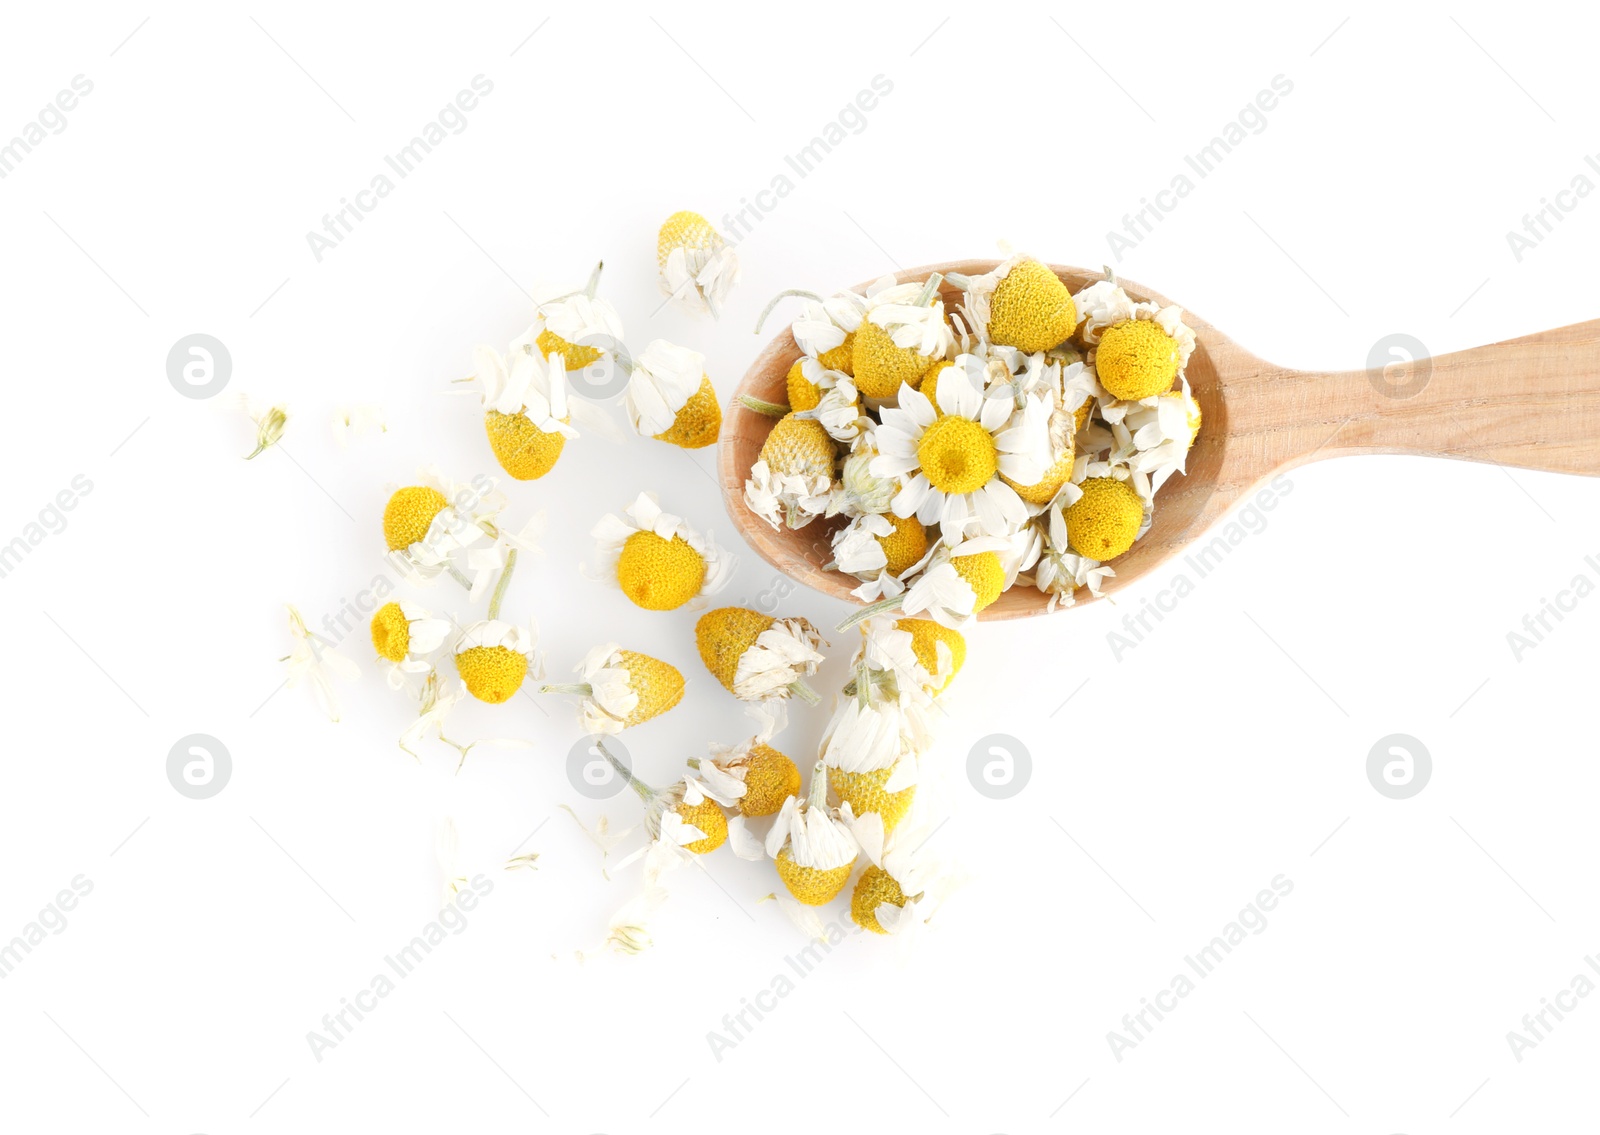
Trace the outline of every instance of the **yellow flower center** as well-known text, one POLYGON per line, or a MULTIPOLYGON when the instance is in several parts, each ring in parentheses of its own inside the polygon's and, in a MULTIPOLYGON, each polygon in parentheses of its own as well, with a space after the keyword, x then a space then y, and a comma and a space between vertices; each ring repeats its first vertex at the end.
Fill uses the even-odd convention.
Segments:
POLYGON ((962 494, 973 492, 983 487, 998 472, 998 452, 992 436, 977 422, 954 415, 942 416, 926 429, 918 445, 917 454, 920 466, 933 486, 947 493, 962 494))
POLYGON ((683 802, 675 810, 685 823, 692 825, 706 834, 704 838, 684 845, 685 849, 696 854, 706 854, 721 846, 728 836, 727 818, 721 809, 710 799, 704 797, 699 804, 691 805, 683 802))
POLYGON ((1030 353, 1054 347, 1070 338, 1076 328, 1077 314, 1074 302, 1067 288, 1047 266, 1035 260, 1023 260, 1013 266, 996 288, 990 302, 990 317, 987 329, 989 339, 994 343, 1015 347, 1030 353))
POLYGON ((881 905, 888 904, 903 908, 907 899, 897 881, 877 865, 869 865, 858 880, 851 897, 851 915, 853 920, 864 929, 880 934, 886 933, 875 914, 881 905))
POLYGON ((786 389, 789 407, 793 411, 808 411, 814 409, 821 403, 822 390, 803 375, 803 357, 793 364, 786 377, 786 389))
POLYGON ((746 791, 738 801, 739 811, 748 818, 775 815, 788 797, 798 795, 801 788, 801 776, 795 762, 783 753, 765 744, 755 744, 749 753, 744 782, 746 791))
POLYGON ((458 653, 455 658, 458 671, 468 691, 479 700, 493 704, 503 703, 516 693, 527 675, 528 661, 525 655, 504 646, 478 646, 458 653))
POLYGON ((892 831, 909 811, 916 791, 916 785, 891 793, 884 790, 884 786, 894 771, 892 767, 864 772, 849 772, 836 768, 828 769, 828 784, 841 801, 848 802, 857 816, 872 812, 881 817, 886 835, 892 831))
POLYGON ((660 715, 678 704, 684 693, 685 682, 681 672, 669 664, 649 656, 626 650, 619 650, 614 664, 627 668, 629 676, 629 687, 638 696, 636 706, 623 725, 632 727, 660 715))
POLYGON ((952 557, 950 562, 957 572, 972 588, 976 597, 974 613, 984 609, 995 601, 1004 589, 1005 572, 997 553, 990 551, 984 551, 968 555, 952 557))
POLYGON ((856 332, 847 332, 843 342, 838 346, 818 356, 818 361, 825 368, 842 372, 853 377, 854 373, 853 356, 856 332))
POLYGON ((926 529, 916 517, 900 518, 891 513, 884 516, 895 528, 889 535, 874 537, 885 552, 887 563, 885 569, 889 574, 897 577, 917 563, 927 551, 927 540, 926 529))
POLYGON ((732 693, 739 660, 763 632, 774 624, 774 618, 745 608, 730 607, 713 610, 702 616, 696 624, 696 639, 700 656, 710 672, 732 693))
POLYGON ((1143 520, 1143 502, 1130 485, 1113 477, 1089 478, 1080 485, 1083 495, 1064 511, 1069 545, 1075 553, 1099 561, 1109 560, 1124 553, 1132 546, 1143 520))
POLYGON ((602 351, 594 347, 575 345, 546 329, 536 338, 536 346, 542 355, 558 354, 562 357, 568 370, 578 370, 588 366, 601 358, 602 351))
POLYGON ((1179 369, 1179 345, 1151 319, 1131 319, 1108 328, 1102 334, 1095 358, 1095 370, 1103 386, 1117 399, 1138 400, 1158 395, 1170 389, 1179 369))
POLYGON ((485 429, 493 451, 501 467, 514 478, 520 480, 534 480, 548 473, 563 451, 566 439, 560 432, 544 432, 524 414, 506 414, 491 410, 485 415, 485 429))
POLYGON ((424 486, 411 486, 399 490, 392 495, 384 510, 383 525, 388 548, 392 551, 407 548, 423 539, 427 534, 433 519, 449 504, 443 494, 433 488, 424 486))
POLYGON ((391 602, 380 608, 373 617, 370 627, 372 640, 377 653, 383 658, 396 663, 403 661, 409 650, 409 623, 398 603, 391 602))
POLYGON ((676 414, 673 424, 665 432, 655 435, 656 439, 687 449, 702 448, 716 442, 720 431, 721 411, 716 392, 708 376, 703 376, 699 388, 676 414))
POLYGON ((793 897, 803 904, 815 906, 825 905, 840 893, 848 881, 853 868, 853 862, 837 868, 825 869, 802 866, 794 861, 789 848, 786 844, 775 858, 776 871, 793 897))
POLYGON ((639 607, 649 610, 673 610, 697 596, 704 580, 707 565, 701 555, 679 535, 667 541, 653 532, 641 531, 627 537, 617 564, 617 578, 622 591, 639 607))
POLYGON ((897 629, 908 632, 912 635, 912 650, 920 665, 936 678, 939 671, 938 644, 942 642, 949 647, 951 656, 951 669, 943 685, 933 692, 942 692, 959 672, 964 662, 966 654, 966 645, 964 637, 960 632, 929 619, 915 618, 902 618, 896 622, 897 629))

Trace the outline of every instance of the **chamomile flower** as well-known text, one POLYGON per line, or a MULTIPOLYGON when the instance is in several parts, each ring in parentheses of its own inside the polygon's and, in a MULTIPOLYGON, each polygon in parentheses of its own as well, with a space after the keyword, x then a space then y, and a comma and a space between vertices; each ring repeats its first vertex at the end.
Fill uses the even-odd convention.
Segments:
POLYGON ((740 269, 736 252, 703 216, 691 211, 679 211, 668 217, 658 232, 658 264, 660 290, 688 312, 719 317, 724 300, 739 279, 740 269))
POLYGON ((833 384, 820 392, 817 404, 808 414, 815 417, 834 441, 850 444, 866 429, 871 428, 871 419, 867 414, 853 380, 840 374, 833 384))
POLYGON ((1047 266, 1029 257, 1012 255, 990 272, 958 283, 965 283, 965 310, 970 321, 993 344, 1015 347, 1027 353, 1046 350, 1064 342, 1074 334, 1079 312, 1067 287, 1047 266))
POLYGON ((663 511, 654 492, 642 492, 620 517, 608 513, 592 530, 603 576, 614 579, 629 600, 646 610, 672 610, 720 591, 729 581, 738 560, 678 517, 663 511))
POLYGON ((266 407, 259 407, 246 396, 241 395, 240 402, 255 427, 255 447, 244 459, 251 460, 280 441, 286 429, 289 415, 285 406, 276 404, 266 407))
POLYGON ((459 680, 450 683, 435 670, 428 674, 423 684, 418 715, 403 732, 398 746, 409 755, 421 760, 414 748, 426 735, 430 729, 434 729, 441 740, 453 745, 443 734, 444 724, 454 707, 467 696, 466 686, 459 680))
POLYGON ((1113 476, 1088 477, 1077 485, 1078 498, 1064 510, 1068 545, 1074 553, 1103 562, 1124 554, 1147 526, 1146 502, 1129 482, 1113 476))
POLYGON ((919 392, 902 387, 898 407, 885 408, 874 439, 881 454, 870 467, 876 475, 899 477, 902 487, 891 507, 897 516, 915 516, 926 525, 939 524, 944 541, 953 545, 969 535, 1004 535, 1020 528, 1030 516, 1023 499, 1000 475, 1022 485, 1032 485, 1044 476, 1050 465, 1047 402, 1028 396, 1019 410, 1011 397, 988 398, 963 366, 946 369, 937 386, 937 407, 919 392))
POLYGON ((915 666, 907 668, 901 662, 896 672, 903 676, 906 669, 928 694, 937 695, 946 690, 964 664, 967 649, 964 636, 958 631, 930 619, 907 618, 895 621, 895 629, 911 636, 910 647, 915 666))
POLYGON ((543 356, 560 355, 569 371, 582 369, 596 363, 604 355, 612 352, 623 337, 622 321, 610 304, 595 296, 604 262, 596 266, 585 288, 580 291, 557 292, 547 288, 542 296, 536 296, 536 349, 543 356))
POLYGON ((504 495, 495 490, 493 480, 481 474, 465 485, 446 480, 435 467, 423 468, 418 483, 394 489, 386 503, 382 519, 383 531, 390 558, 401 572, 414 581, 431 582, 449 570, 467 586, 475 586, 454 567, 453 557, 493 539, 490 533, 506 503, 504 495))
POLYGON ((288 665, 287 685, 293 687, 305 682, 310 684, 317 703, 330 720, 336 723, 341 719, 332 678, 352 681, 359 677, 359 667, 352 661, 339 654, 332 644, 325 641, 309 630, 297 609, 288 604, 290 632, 294 640, 291 654, 284 659, 288 665))
POLYGON ((478 383, 485 414, 485 431, 500 467, 517 480, 532 480, 546 475, 558 460, 568 439, 578 436, 572 425, 565 364, 555 349, 545 353, 530 333, 515 340, 504 358, 492 348, 481 346, 473 349, 473 380, 478 383))
MULTIPOLYGON (((1141 402, 1123 404, 1124 414, 1120 424, 1127 437, 1127 465, 1132 472, 1149 475, 1152 495, 1172 474, 1185 472, 1187 457, 1200 428, 1202 411, 1184 381, 1181 387, 1141 402)), ((1114 425, 1113 432, 1121 437, 1114 425)))
POLYGON ((792 412, 783 416, 770 431, 746 481, 744 498, 747 506, 776 530, 782 524, 793 529, 801 528, 826 511, 832 486, 836 453, 834 443, 827 430, 818 420, 792 412))
POLYGON ((645 857, 645 878, 647 886, 654 886, 665 871, 687 860, 688 856, 707 854, 721 846, 728 838, 727 817, 695 776, 686 776, 667 788, 658 789, 644 783, 623 763, 616 758, 604 742, 596 740, 595 746, 616 771, 639 796, 645 807, 644 826, 651 842, 646 848, 625 858, 618 866, 624 866, 640 855, 645 857))
POLYGON ((810 906, 824 905, 839 894, 847 883, 860 848, 848 825, 852 817, 848 804, 837 810, 827 805, 827 771, 820 760, 813 768, 807 797, 791 796, 785 800, 766 838, 766 850, 787 890, 798 902, 810 906))
POLYGON ((868 307, 867 297, 844 290, 825 298, 810 292, 790 291, 782 293, 769 304, 757 326, 757 332, 774 305, 785 296, 794 295, 806 299, 801 316, 791 323, 791 335, 804 354, 819 362, 823 368, 849 375, 853 374, 855 334, 868 307))
POLYGON ((1042 530, 1043 546, 1032 572, 1035 586, 1049 597, 1048 609, 1053 610, 1062 605, 1073 605, 1077 588, 1087 586, 1094 597, 1101 597, 1103 579, 1116 576, 1115 570, 1097 560, 1071 551, 1065 512, 1080 498, 1076 486, 1068 485, 1035 523, 1042 530))
POLYGON ((841 371, 830 370, 813 357, 803 355, 791 365, 785 381, 788 407, 794 411, 807 411, 816 409, 820 404, 825 393, 830 390, 842 379, 848 379, 848 375, 841 371))
POLYGON ((978 537, 965 540, 953 547, 942 545, 936 550, 932 559, 902 597, 900 608, 906 616, 914 616, 926 612, 930 618, 948 627, 959 629, 996 600, 1015 578, 1018 565, 1007 562, 1014 552, 1014 542, 1000 537, 978 537))
POLYGON ((770 744, 773 736, 783 728, 785 715, 782 702, 770 701, 750 707, 759 728, 754 735, 733 746, 710 745, 710 757, 690 760, 708 794, 725 806, 736 808, 741 817, 759 818, 776 814, 787 799, 801 791, 801 773, 793 760, 770 744))
POLYGON ((1182 321, 1182 309, 1177 306, 1158 307, 1150 302, 1133 300, 1112 278, 1092 284, 1076 297, 1084 315, 1081 338, 1091 349, 1090 361, 1102 386, 1117 399, 1139 400, 1167 392, 1186 367, 1196 345, 1195 332, 1182 321))
POLYGON ((833 535, 834 567, 863 581, 851 593, 866 602, 903 592, 906 579, 919 567, 928 549, 927 530, 916 517, 899 517, 892 514, 866 514, 856 517, 833 535))
POLYGON ((709 611, 698 620, 695 631, 698 650, 705 666, 730 693, 742 700, 755 701, 798 695, 813 705, 820 699, 803 679, 815 673, 825 659, 817 648, 825 643, 816 629, 806 618, 777 618, 744 608, 728 607, 709 611))
POLYGON ((826 512, 827 516, 842 515, 849 517, 888 512, 899 489, 898 481, 892 477, 883 477, 872 472, 871 463, 879 455, 876 445, 876 426, 864 428, 852 444, 851 451, 840 464, 839 478, 832 490, 826 512))
POLYGON ((537 679, 543 675, 543 659, 537 650, 537 629, 531 624, 525 627, 494 619, 485 619, 472 624, 464 630, 454 647, 455 664, 467 691, 479 700, 492 704, 502 704, 516 693, 530 674, 537 679))
POLYGON ((714 387, 705 371, 705 357, 701 353, 679 347, 664 340, 653 340, 633 362, 625 397, 626 411, 636 433, 688 449, 702 448, 716 442, 721 426, 721 410, 714 387))
POLYGON ((432 673, 433 667, 430 657, 443 643, 452 628, 449 620, 433 618, 426 608, 406 601, 390 602, 379 608, 371 620, 370 631, 375 650, 383 661, 389 686, 393 689, 402 689, 408 675, 432 673))
POLYGON ((912 818, 878 840, 860 824, 854 829, 864 853, 871 861, 858 879, 851 896, 851 918, 857 925, 874 933, 912 939, 922 932, 949 895, 960 885, 962 879, 952 865, 943 861, 927 846, 938 825, 930 817, 912 818))
POLYGON ((942 278, 937 273, 926 282, 880 287, 869 292, 869 306, 856 330, 852 350, 852 377, 861 394, 869 400, 879 401, 894 398, 903 385, 914 389, 934 363, 944 358, 954 342, 937 290, 942 278))
POLYGON ((581 698, 578 711, 581 725, 587 734, 612 734, 656 717, 677 705, 683 695, 685 682, 681 672, 669 664, 644 654, 621 649, 614 643, 607 643, 590 650, 575 668, 583 681, 573 684, 545 685, 540 692, 575 694, 581 698))

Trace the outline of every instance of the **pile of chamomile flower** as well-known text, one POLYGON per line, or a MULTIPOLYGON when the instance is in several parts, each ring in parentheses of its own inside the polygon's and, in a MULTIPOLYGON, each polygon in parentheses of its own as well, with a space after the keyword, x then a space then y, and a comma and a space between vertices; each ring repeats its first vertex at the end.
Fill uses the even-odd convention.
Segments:
POLYGON ((745 398, 745 408, 776 418, 745 485, 745 504, 774 528, 831 523, 832 568, 856 578, 853 594, 868 604, 839 628, 890 611, 959 629, 1018 582, 1036 589, 1048 607, 1071 603, 1080 586, 1096 595, 1113 562, 1150 529, 1157 491, 1172 474, 1182 472, 1202 419, 1185 374, 1196 341, 1179 308, 1133 300, 1111 274, 1073 294, 1048 266, 1015 254, 984 275, 947 277, 963 296, 959 311, 946 312, 938 277, 902 283, 889 276, 860 293, 782 292, 763 314, 789 295, 805 301, 790 329, 800 353, 787 374, 785 404, 745 398))
MULTIPOLYGON (((713 603, 730 582, 737 560, 713 536, 644 490, 593 524, 593 554, 580 570, 613 585, 642 613, 693 612, 693 644, 703 666, 727 694, 746 705, 746 735, 686 756, 682 776, 668 784, 650 784, 635 775, 612 741, 625 732, 674 710, 685 698, 686 678, 675 662, 601 640, 571 665, 570 673, 549 677, 533 613, 503 611, 519 557, 539 552, 543 513, 516 518, 503 479, 481 474, 462 482, 425 467, 410 484, 390 485, 379 528, 389 566, 407 590, 431 599, 385 594, 370 623, 371 643, 389 686, 412 700, 414 710, 399 747, 416 758, 424 741, 439 740, 458 752, 457 770, 479 743, 548 749, 546 742, 504 737, 452 740, 451 711, 469 700, 497 707, 509 722, 527 722, 519 697, 566 699, 584 735, 639 798, 638 823, 616 832, 605 818, 589 834, 608 856, 636 831, 641 844, 608 868, 643 860, 643 888, 615 913, 605 946, 629 954, 650 945, 649 917, 665 897, 670 870, 728 845, 728 854, 771 864, 773 897, 807 933, 825 936, 819 910, 838 899, 861 929, 910 940, 919 934, 958 881, 956 870, 923 849, 944 815, 931 757, 940 701, 966 659, 966 641, 949 615, 978 605, 941 592, 938 604, 868 611, 848 631, 848 680, 833 693, 816 755, 798 760, 781 748, 792 705, 809 712, 824 697, 812 684, 830 645, 806 618, 713 603)), ((867 444, 886 454, 916 451, 915 437, 947 416, 995 438, 1021 485, 1037 483, 1050 469, 1010 460, 1014 452, 1030 460, 1059 427, 1052 409, 1066 397, 1060 361, 972 343, 958 354, 941 312, 904 288, 817 301, 796 329, 810 347, 790 384, 796 410, 776 428, 751 492, 765 510, 788 524, 844 511, 853 526, 843 554, 864 563, 862 533, 888 556, 893 570, 860 573, 879 581, 868 598, 905 590, 886 581, 942 576, 961 579, 973 540, 991 539, 987 518, 1019 510, 939 490, 924 476, 920 497, 901 510, 900 492, 881 488, 896 478, 861 466, 867 444), (881 388, 933 394, 935 355, 957 370, 940 380, 943 415, 856 397, 854 382, 896 368, 896 383, 881 388), (1016 409, 1001 418, 954 377, 973 367, 987 390, 990 363, 1014 368, 1016 409), (917 517, 986 528, 945 547, 917 517), (807 433, 822 430, 821 460, 812 469, 789 452, 804 453, 807 433), (847 422, 842 401, 847 393, 858 411, 847 422)), ((722 412, 702 354, 659 339, 633 354, 616 311, 601 295, 598 267, 584 285, 544 290, 535 297, 533 324, 504 351, 481 346, 470 353, 488 450, 513 483, 538 480, 552 473, 567 443, 583 432, 619 433, 606 410, 586 395, 598 374, 627 374, 623 400, 628 423, 639 436, 690 449, 711 445, 719 438, 722 412)), ((695 213, 669 217, 659 236, 658 279, 668 297, 691 311, 717 316, 739 269, 731 247, 695 213)), ((307 681, 337 721, 331 679, 355 668, 291 609, 291 682, 307 681)), ((938 477, 947 484, 958 457, 953 439, 938 477)))

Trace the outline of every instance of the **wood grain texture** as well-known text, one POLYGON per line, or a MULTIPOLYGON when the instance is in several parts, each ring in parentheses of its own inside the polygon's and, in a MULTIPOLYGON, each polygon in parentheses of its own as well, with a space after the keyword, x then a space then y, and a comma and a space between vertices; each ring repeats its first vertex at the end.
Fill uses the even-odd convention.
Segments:
MULTIPOLYGON (((1189 456, 1186 475, 1172 477, 1157 495, 1152 528, 1128 553, 1111 562, 1117 574, 1105 582, 1104 593, 1112 595, 1187 548, 1240 501, 1277 474, 1314 460, 1353 454, 1405 454, 1459 458, 1548 471, 1600 476, 1600 320, 1382 370, 1320 374, 1283 368, 1259 359, 1185 308, 1197 342, 1186 373, 1203 414, 1202 430, 1189 456)), ((855 578, 821 568, 830 558, 830 538, 844 520, 816 521, 801 530, 774 530, 744 506, 743 484, 774 422, 741 406, 739 395, 786 403, 785 376, 800 352, 787 328, 759 354, 726 407, 718 463, 725 506, 742 535, 774 568, 807 585, 851 603, 855 578)), ((983 621, 1045 614, 1045 599, 1035 588, 1018 585, 978 616, 983 621)), ((925 279, 933 272, 979 275, 995 267, 996 260, 967 260, 910 269, 897 274, 900 281, 925 279)), ((1102 277, 1100 272, 1050 265, 1073 292, 1102 277)), ((1126 279, 1120 281, 1132 297, 1166 305, 1168 299, 1126 279)), ((948 311, 960 306, 960 292, 948 285, 941 289, 948 311)), ((1079 589, 1078 604, 1093 600, 1087 589, 1079 589)))

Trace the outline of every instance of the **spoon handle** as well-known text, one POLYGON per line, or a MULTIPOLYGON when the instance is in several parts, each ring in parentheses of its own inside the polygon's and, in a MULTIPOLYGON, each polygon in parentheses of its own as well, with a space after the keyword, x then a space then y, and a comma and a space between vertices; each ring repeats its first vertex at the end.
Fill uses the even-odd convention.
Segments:
MULTIPOLYGON (((1410 358, 1403 344, 1392 348, 1395 361, 1379 369, 1322 376, 1290 371, 1271 376, 1280 389, 1268 397, 1281 422, 1298 426, 1288 431, 1298 452, 1280 453, 1286 464, 1352 453, 1408 454, 1466 459, 1553 472, 1600 475, 1600 320, 1596 320, 1437 357, 1410 358), (1305 420, 1313 412, 1315 425, 1305 420)), ((1266 395, 1257 373, 1254 394, 1266 395)))

